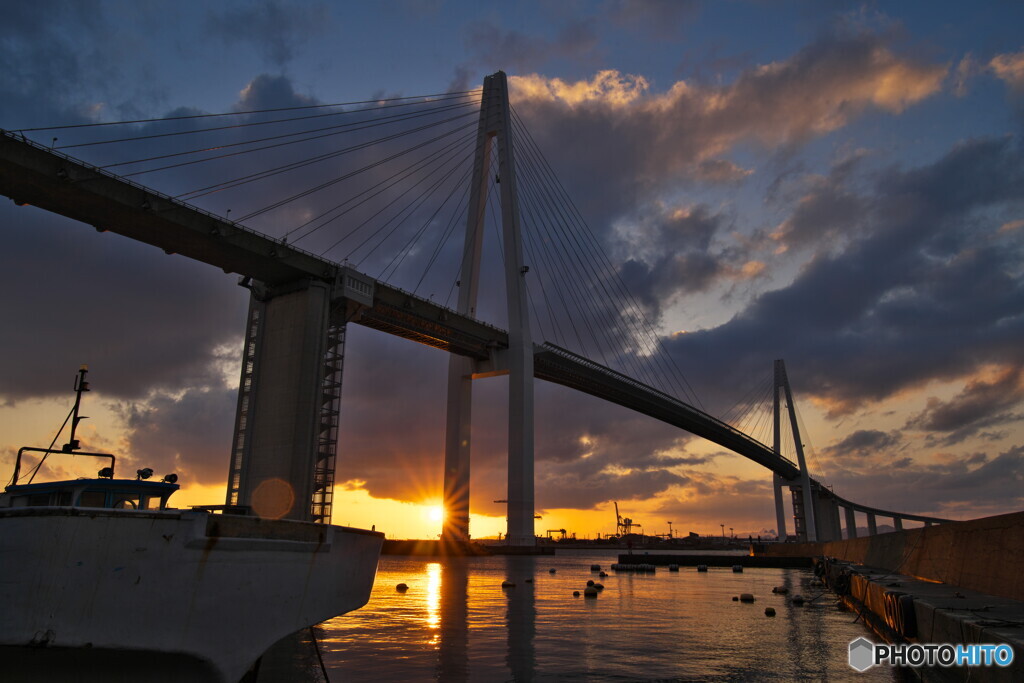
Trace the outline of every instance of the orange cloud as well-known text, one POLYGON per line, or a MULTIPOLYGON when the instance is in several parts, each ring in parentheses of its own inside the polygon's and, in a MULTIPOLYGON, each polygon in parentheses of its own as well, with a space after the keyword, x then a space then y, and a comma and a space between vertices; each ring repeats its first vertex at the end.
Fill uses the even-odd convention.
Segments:
POLYGON ((1024 90, 1024 52, 1012 53, 994 56, 989 63, 989 67, 995 74, 999 78, 1005 81, 1014 90, 1024 90))
POLYGON ((558 101, 571 107, 594 102, 609 106, 620 107, 632 104, 638 101, 649 88, 649 83, 641 76, 621 73, 615 70, 604 70, 599 72, 590 80, 582 80, 570 83, 558 78, 549 79, 537 74, 514 76, 509 79, 510 95, 514 101, 521 99, 558 101))
POLYGON ((1001 225, 998 231, 1000 233, 1008 233, 1019 229, 1024 227, 1024 219, 1017 219, 1019 220, 1010 221, 1005 223, 1001 225))
MULTIPOLYGON (((614 126, 617 134, 635 141, 647 140, 651 147, 643 151, 669 167, 692 163, 691 172, 744 139, 753 139, 769 147, 787 144, 839 129, 864 110, 872 107, 896 114, 940 90, 948 70, 947 66, 919 63, 901 57, 884 47, 876 37, 864 36, 823 42, 804 49, 789 59, 747 70, 729 85, 708 85, 677 82, 663 94, 650 94, 650 83, 642 77, 605 69, 591 78, 573 82, 533 74, 509 79, 513 99, 519 107, 557 107, 591 113, 594 122, 614 126)), ((730 181, 749 173, 727 162, 716 161, 704 169, 713 178, 716 171, 730 181)))

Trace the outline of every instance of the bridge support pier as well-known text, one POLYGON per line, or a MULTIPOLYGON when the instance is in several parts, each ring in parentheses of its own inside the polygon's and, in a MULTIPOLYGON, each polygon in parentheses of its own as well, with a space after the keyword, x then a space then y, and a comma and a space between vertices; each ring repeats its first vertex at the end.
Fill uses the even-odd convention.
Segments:
POLYGON ((876 518, 873 513, 868 513, 867 516, 868 531, 868 535, 871 536, 877 535, 877 529, 876 518))
POLYGON ((784 541, 787 537, 785 513, 784 503, 782 490, 783 486, 783 478, 776 473, 773 477, 773 482, 775 501, 775 506, 777 530, 777 536, 780 541, 784 541))
POLYGON ((814 493, 815 508, 813 518, 816 525, 816 540, 822 542, 842 539, 840 524, 839 509, 837 502, 830 492, 816 487, 814 493))
POLYGON ((902 517, 897 516, 893 516, 894 529, 899 530, 903 530, 903 521, 902 517))
POLYGON ((324 366, 329 324, 331 289, 325 282, 296 283, 291 290, 263 300, 253 297, 243 361, 243 369, 227 500, 228 504, 248 505, 261 517, 311 520, 323 408, 324 366))
POLYGON ((847 536, 848 539, 858 538, 855 511, 853 507, 848 506, 844 508, 847 536))

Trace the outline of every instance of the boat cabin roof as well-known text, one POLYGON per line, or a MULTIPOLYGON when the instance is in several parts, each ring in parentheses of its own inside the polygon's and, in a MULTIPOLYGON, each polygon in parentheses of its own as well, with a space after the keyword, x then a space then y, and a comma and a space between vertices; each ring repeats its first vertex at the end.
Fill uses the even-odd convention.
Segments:
POLYGON ((166 509, 168 498, 180 487, 176 483, 130 479, 82 478, 79 479, 8 486, 1 497, 7 505, 0 503, 0 507, 67 506, 99 508, 153 510, 166 509))

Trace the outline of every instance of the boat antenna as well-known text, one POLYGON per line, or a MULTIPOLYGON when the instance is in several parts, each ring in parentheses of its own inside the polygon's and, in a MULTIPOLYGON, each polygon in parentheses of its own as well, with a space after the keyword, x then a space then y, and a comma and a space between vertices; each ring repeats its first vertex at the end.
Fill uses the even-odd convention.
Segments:
POLYGON ((80 448, 80 443, 75 437, 76 428, 81 420, 87 419, 87 416, 79 416, 79 410, 83 392, 89 391, 89 383, 85 378, 88 371, 88 366, 84 364, 80 366, 78 377, 75 382, 76 400, 73 409, 73 416, 70 435, 69 442, 62 447, 62 451, 66 453, 70 453, 80 448))
MULTIPOLYGON (((74 406, 50 444, 47 450, 32 471, 27 483, 31 484, 69 420, 72 420, 72 429, 69 443, 62 447, 62 452, 73 453, 73 450, 79 448, 79 443, 75 438, 75 429, 80 421, 87 418, 87 416, 79 416, 78 412, 81 404, 81 394, 85 391, 89 391, 89 383, 84 379, 89 369, 84 363, 79 370, 79 374, 76 378, 75 382, 76 400, 74 406)), ((11 482, 17 485, 18 473, 17 465, 11 482)))

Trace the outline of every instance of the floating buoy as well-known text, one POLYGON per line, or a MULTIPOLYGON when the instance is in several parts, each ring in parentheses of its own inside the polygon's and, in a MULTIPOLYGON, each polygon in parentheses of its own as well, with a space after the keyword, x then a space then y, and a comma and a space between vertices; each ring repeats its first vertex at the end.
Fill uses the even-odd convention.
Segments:
POLYGON ((705 564, 699 564, 701 565, 697 565, 696 570, 698 572, 707 572, 709 567, 705 564))
POLYGON ((738 601, 738 596, 733 596, 732 599, 732 601, 738 601))
POLYGON ((678 572, 679 570, 679 565, 677 564, 670 564, 668 568, 670 570, 668 571, 678 572))
POLYGON ((587 582, 587 586, 590 587, 595 585, 595 582, 592 580, 588 580, 587 582))
POLYGON ((772 589, 772 593, 779 594, 788 594, 788 588, 787 588, 783 586, 777 586, 772 589))
POLYGON ((737 564, 732 566, 732 571, 735 573, 742 573, 743 571, 743 566, 739 564, 737 564))
POLYGON ((396 589, 399 592, 403 592, 403 593, 407 591, 409 587, 404 583, 401 583, 397 584, 396 589))
POLYGON ((776 611, 775 609, 771 607, 767 607, 764 612, 766 616, 771 617, 777 616, 776 615, 776 611))
POLYGON ((800 595, 794 595, 791 600, 792 604, 799 606, 804 604, 804 598, 800 595))
POLYGON ((599 577, 604 578, 608 576, 608 575, 606 572, 602 571, 600 572, 599 573, 599 577))
POLYGON ((595 584, 594 585, 594 589, 595 587, 598 591, 602 591, 605 588, 603 584, 597 583, 595 584))
POLYGON ((557 570, 555 568, 551 568, 550 570, 549 568, 549 573, 551 574, 555 574, 557 570))
POLYGON ((574 591, 573 594, 574 597, 578 597, 580 596, 580 592, 578 591, 574 591))
POLYGON ((502 582, 501 587, 506 588, 515 587, 516 583, 506 580, 502 582))
POLYGON ((746 602, 750 603, 754 602, 754 596, 749 593, 741 593, 738 599, 742 602, 746 602))
POLYGON ((593 586, 588 586, 584 591, 584 597, 592 597, 596 598, 598 594, 598 590, 593 586))
POLYGON ((602 567, 598 564, 592 564, 590 568, 591 571, 600 571, 602 567))

